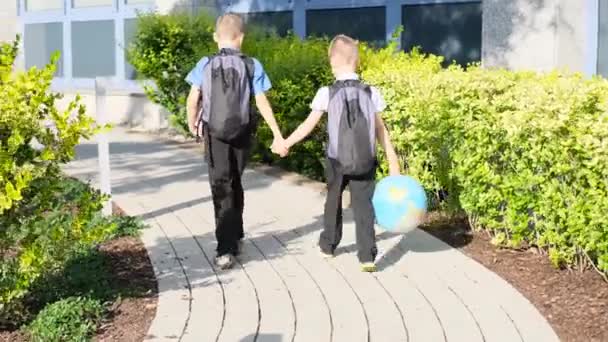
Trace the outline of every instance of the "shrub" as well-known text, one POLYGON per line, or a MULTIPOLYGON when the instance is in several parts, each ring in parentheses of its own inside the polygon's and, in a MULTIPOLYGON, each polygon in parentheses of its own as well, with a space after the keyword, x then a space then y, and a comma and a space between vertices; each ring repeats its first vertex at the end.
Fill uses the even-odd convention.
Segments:
POLYGON ((12 44, 1 44, 0 52, 0 326, 18 324, 28 317, 28 311, 23 301, 33 283, 46 274, 56 272, 77 252, 90 247, 106 239, 115 230, 115 225, 101 217, 102 195, 85 184, 61 177, 60 166, 73 158, 76 146, 82 138, 87 138, 96 132, 92 119, 85 114, 85 108, 74 100, 63 113, 57 110, 54 103, 60 96, 49 91, 54 72, 57 56, 53 57, 50 64, 42 69, 33 68, 24 72, 16 72, 12 70, 19 40, 12 44))
POLYGON ((142 220, 138 217, 126 216, 113 216, 110 220, 111 223, 115 224, 116 228, 114 231, 112 238, 115 238, 129 236, 134 237, 139 236, 142 230, 146 227, 142 220))
POLYGON ((63 270, 68 261, 112 236, 116 229, 116 224, 101 216, 102 195, 87 185, 71 179, 58 180, 41 178, 32 183, 26 192, 21 206, 0 217, 0 224, 3 228, 0 249, 2 255, 0 269, 0 325, 18 324, 29 318, 29 309, 24 305, 24 301, 36 282, 63 270))
POLYGON ((98 301, 86 298, 72 297, 54 303, 48 306, 40 312, 36 318, 27 329, 30 334, 33 341, 38 342, 55 341, 76 342, 89 341, 96 330, 97 325, 103 314, 103 305, 98 301))
POLYGON ((115 293, 111 281, 111 270, 106 258, 102 253, 94 249, 89 249, 77 252, 56 272, 48 273, 38 279, 30 288, 30 292, 26 298, 25 302, 30 310, 35 313, 46 306, 65 298, 74 297, 85 297, 99 300, 103 302, 110 301, 115 293))
POLYGON ((487 229, 495 235, 495 243, 515 248, 533 245, 548 251, 551 259, 556 266, 587 263, 589 259, 608 272, 608 228, 604 214, 608 209, 608 149, 608 81, 601 79, 586 80, 580 76, 556 73, 544 74, 483 69, 473 66, 466 70, 453 66, 445 70, 439 69, 439 60, 432 57, 423 57, 415 53, 394 55, 389 63, 383 64, 383 53, 371 57, 363 73, 365 80, 382 88, 389 105, 385 115, 399 153, 408 166, 408 171, 422 181, 428 190, 448 190, 448 209, 465 211, 477 227, 487 229))
POLYGON ((145 92, 152 101, 164 107, 170 114, 170 124, 186 135, 188 131, 185 108, 185 102, 190 86, 183 80, 202 55, 207 55, 214 50, 213 32, 214 20, 211 16, 202 13, 197 16, 190 16, 186 14, 175 14, 167 16, 156 14, 145 14, 139 16, 137 33, 132 45, 128 49, 128 59, 137 71, 139 76, 154 82, 154 86, 145 86, 145 92))
MULTIPOLYGON (((476 228, 486 229, 495 235, 494 243, 511 247, 537 246, 547 251, 556 266, 582 264, 591 259, 602 271, 608 271, 608 225, 604 216, 608 209, 608 136, 608 81, 599 78, 587 80, 577 75, 557 73, 512 72, 503 70, 487 70, 473 64, 465 69, 455 65, 443 69, 441 57, 421 54, 416 50, 406 53, 395 51, 395 43, 379 50, 363 46, 360 72, 366 82, 380 88, 388 105, 384 116, 401 160, 408 172, 419 179, 441 208, 454 212, 464 211, 476 228)), ((243 50, 263 63, 274 85, 269 95, 279 123, 286 133, 294 129, 309 111, 309 104, 317 89, 332 82, 326 56, 327 41, 314 39, 302 41, 294 37, 249 36, 243 50)), ((198 41, 204 48, 191 48, 193 39, 183 38, 174 49, 158 49, 144 39, 137 38, 133 50, 145 50, 160 57, 149 68, 155 72, 140 74, 156 82, 160 75, 167 75, 162 60, 188 59, 179 73, 174 73, 159 82, 172 82, 182 87, 180 101, 174 101, 167 108, 176 115, 184 116, 183 101, 188 90, 183 78, 200 57, 212 51, 213 43, 198 41)), ((325 134, 323 129, 316 130, 314 135, 292 151, 288 159, 278 161, 267 150, 272 136, 267 128, 261 127, 258 132, 254 160, 275 163, 318 179, 322 177, 322 163, 325 134)), ((176 17, 155 15, 142 19, 158 21, 157 27, 144 26, 138 34, 148 38, 153 31, 162 41, 175 32, 191 37, 202 37, 212 30, 212 26, 181 25, 179 30, 172 28, 176 17)), ((387 174, 386 161, 381 159, 380 176, 387 174)), ((183 22, 200 21, 197 17, 188 19, 182 17, 183 22)))
MULTIPOLYGON (((285 134, 292 132, 306 117, 310 112, 310 104, 318 89, 331 82, 332 76, 326 59, 327 53, 327 41, 319 39, 310 39, 303 41, 293 35, 283 38, 272 36, 255 41, 251 39, 247 40, 243 48, 246 53, 259 59, 264 66, 273 84, 273 88, 269 91, 268 96, 279 125, 285 134)), ((307 140, 293 148, 287 158, 281 159, 270 153, 269 147, 272 142, 272 134, 267 125, 261 124, 258 129, 253 159, 267 163, 272 162, 286 169, 296 171, 312 178, 322 179, 323 168, 325 132, 324 125, 315 130, 307 140)))
POLYGON ((3 43, 0 48, 0 195, 0 214, 11 208, 23 198, 22 193, 32 181, 38 178, 58 173, 58 165, 71 159, 74 154, 74 148, 81 138, 88 138, 95 132, 92 119, 86 115, 84 107, 78 104, 78 99, 70 103, 67 110, 63 112, 57 110, 54 102, 62 96, 49 91, 55 70, 56 54, 48 66, 42 69, 33 68, 25 72, 12 72, 12 66, 18 50, 19 38, 12 44, 3 43))

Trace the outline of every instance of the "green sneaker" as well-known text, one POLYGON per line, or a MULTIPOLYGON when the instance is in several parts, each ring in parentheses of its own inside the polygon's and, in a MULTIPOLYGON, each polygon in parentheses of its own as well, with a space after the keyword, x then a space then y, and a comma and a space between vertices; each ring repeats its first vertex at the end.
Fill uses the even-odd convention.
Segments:
POLYGON ((364 272, 372 273, 377 271, 377 269, 376 265, 372 262, 367 262, 365 263, 361 263, 361 270, 364 272))
POLYGON ((215 258, 215 263, 218 268, 222 270, 226 270, 232 268, 233 266, 236 262, 236 258, 234 255, 230 254, 224 254, 226 255, 219 256, 215 258))

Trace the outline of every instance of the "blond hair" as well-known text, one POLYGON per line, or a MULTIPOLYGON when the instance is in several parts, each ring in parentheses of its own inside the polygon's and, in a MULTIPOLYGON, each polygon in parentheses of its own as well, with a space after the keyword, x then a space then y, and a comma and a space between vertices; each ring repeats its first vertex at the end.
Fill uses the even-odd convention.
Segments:
POLYGON ((355 65, 358 63, 359 57, 358 41, 346 35, 340 34, 333 38, 330 44, 328 53, 330 60, 332 64, 341 65, 355 65))
POLYGON ((229 13, 219 16, 216 22, 216 32, 218 39, 223 40, 235 40, 244 34, 244 23, 242 18, 238 14, 232 13, 229 13))

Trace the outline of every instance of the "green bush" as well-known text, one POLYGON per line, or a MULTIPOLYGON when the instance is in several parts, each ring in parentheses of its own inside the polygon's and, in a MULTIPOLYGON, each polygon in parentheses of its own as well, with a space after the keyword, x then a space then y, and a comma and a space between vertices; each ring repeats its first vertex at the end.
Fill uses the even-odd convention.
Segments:
POLYGON ((94 133, 93 120, 85 114, 85 108, 78 104, 78 100, 71 102, 66 111, 60 112, 56 107, 54 102, 62 96, 49 91, 55 70, 56 54, 48 66, 42 69, 33 68, 24 72, 13 72, 12 68, 18 50, 19 38, 12 44, 3 43, 0 48, 0 197, 0 214, 16 205, 22 198, 22 192, 33 180, 58 173, 58 165, 71 159, 74 155, 74 148, 81 138, 88 138, 94 133), (36 142, 40 147, 36 149, 36 142))
POLYGON ((34 284, 47 277, 62 271, 68 261, 113 236, 117 228, 117 224, 101 216, 102 195, 87 185, 71 179, 65 179, 58 181, 54 179, 40 178, 33 182, 25 193, 24 199, 19 207, 0 217, 1 234, 0 245, 0 313, 0 326, 21 323, 29 318, 30 310, 24 303, 34 284))
POLYGON ((184 79, 193 66, 197 63, 201 56, 207 55, 214 50, 213 33, 214 17, 203 14, 194 17, 184 14, 177 14, 166 16, 155 14, 140 15, 138 22, 138 30, 132 46, 128 50, 128 59, 137 71, 139 77, 154 81, 154 85, 144 86, 147 95, 152 101, 164 107, 171 114, 170 123, 184 134, 188 132, 186 117, 185 104, 186 97, 190 88, 184 79))
POLYGON ((43 276, 57 272, 75 254, 105 240, 116 229, 116 225, 100 215, 103 197, 99 192, 80 182, 62 177, 60 166, 73 158, 76 146, 82 138, 88 138, 96 132, 93 120, 85 114, 85 108, 73 101, 63 113, 56 109, 55 102, 60 96, 49 91, 55 68, 56 55, 47 67, 41 69, 33 68, 24 72, 17 72, 12 70, 19 40, 12 44, 2 44, 0 51, 0 326, 18 324, 28 318, 29 313, 23 302, 33 284, 43 276))
POLYGON ((34 342, 62 341, 67 342, 78 342, 89 341, 95 332, 104 310, 102 304, 98 301, 86 298, 75 297, 71 297, 52 304, 48 306, 38 314, 35 320, 31 323, 27 329, 31 337, 34 342))
POLYGON ((47 306, 62 299, 72 297, 85 297, 103 301, 101 302, 111 301, 115 293, 111 281, 111 269, 104 255, 96 249, 90 249, 75 253, 65 264, 62 269, 52 273, 48 273, 41 277, 31 286, 30 291, 25 301, 29 309, 34 313, 47 306))
POLYGON ((420 179, 428 190, 447 190, 449 209, 466 211, 475 226, 491 231, 497 244, 518 248, 533 245, 545 249, 556 267, 594 261, 602 271, 608 271, 608 225, 604 214, 608 211, 608 158, 608 81, 601 79, 586 80, 580 76, 555 73, 545 74, 499 70, 487 70, 473 66, 465 70, 455 66, 442 70, 438 59, 416 54, 398 54, 390 58, 390 63, 384 63, 383 51, 370 59, 362 75, 368 82, 381 88, 389 105, 385 115, 400 155, 407 164, 409 173, 420 179))
MULTIPOLYGON (((360 71, 365 81, 380 88, 388 105, 385 118, 400 158, 407 172, 418 178, 441 208, 454 212, 465 212, 475 227, 493 232, 496 244, 517 248, 535 245, 547 251, 556 267, 591 261, 604 271, 608 271, 608 225, 604 216, 608 209, 608 81, 599 78, 587 80, 577 75, 556 73, 546 74, 483 69, 473 64, 466 69, 454 65, 444 70, 442 57, 421 54, 417 50, 407 53, 397 52, 393 43, 379 50, 363 46, 360 71)), ((332 83, 326 56, 327 41, 321 40, 302 40, 292 37, 254 36, 246 37, 244 51, 263 63, 273 83, 269 96, 281 127, 288 134, 308 115, 310 102, 318 87, 332 83)), ((199 58, 214 50, 210 35, 213 21, 207 20, 200 26, 191 24, 204 22, 200 17, 150 15, 142 17, 142 21, 150 24, 141 27, 132 50, 135 65, 147 63, 140 76, 158 83, 176 84, 171 89, 180 93, 171 97, 181 99, 164 106, 184 121, 184 99, 188 89, 183 79, 199 58), (166 74, 164 65, 183 60, 178 73, 166 74), (145 51, 156 58, 143 59, 137 51, 145 51), (168 42, 176 32, 183 36, 181 40, 168 42), (160 50, 150 37, 166 44, 160 50)), ((318 179, 322 178, 325 134, 323 129, 316 130, 312 137, 292 150, 288 159, 278 160, 267 151, 272 137, 267 128, 260 127, 253 159, 295 170, 318 179)), ((381 160, 379 177, 387 173, 386 161, 381 160)), ((159 87, 152 100, 162 96, 163 90, 159 87)))

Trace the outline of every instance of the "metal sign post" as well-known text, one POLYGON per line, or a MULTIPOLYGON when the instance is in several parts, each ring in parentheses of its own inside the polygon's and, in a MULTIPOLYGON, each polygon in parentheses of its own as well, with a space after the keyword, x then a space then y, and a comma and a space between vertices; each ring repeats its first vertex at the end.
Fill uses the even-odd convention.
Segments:
MULTIPOLYGON (((100 179, 100 189, 102 193, 110 197, 111 195, 110 155, 109 152, 109 138, 106 130, 103 130, 97 135, 98 149, 99 175, 100 179)), ((95 81, 96 118, 97 124, 103 126, 108 123, 107 104, 107 91, 109 83, 109 79, 105 78, 96 78, 95 81)), ((108 199, 104 205, 103 211, 103 215, 108 216, 112 215, 112 204, 111 199, 108 199)))

